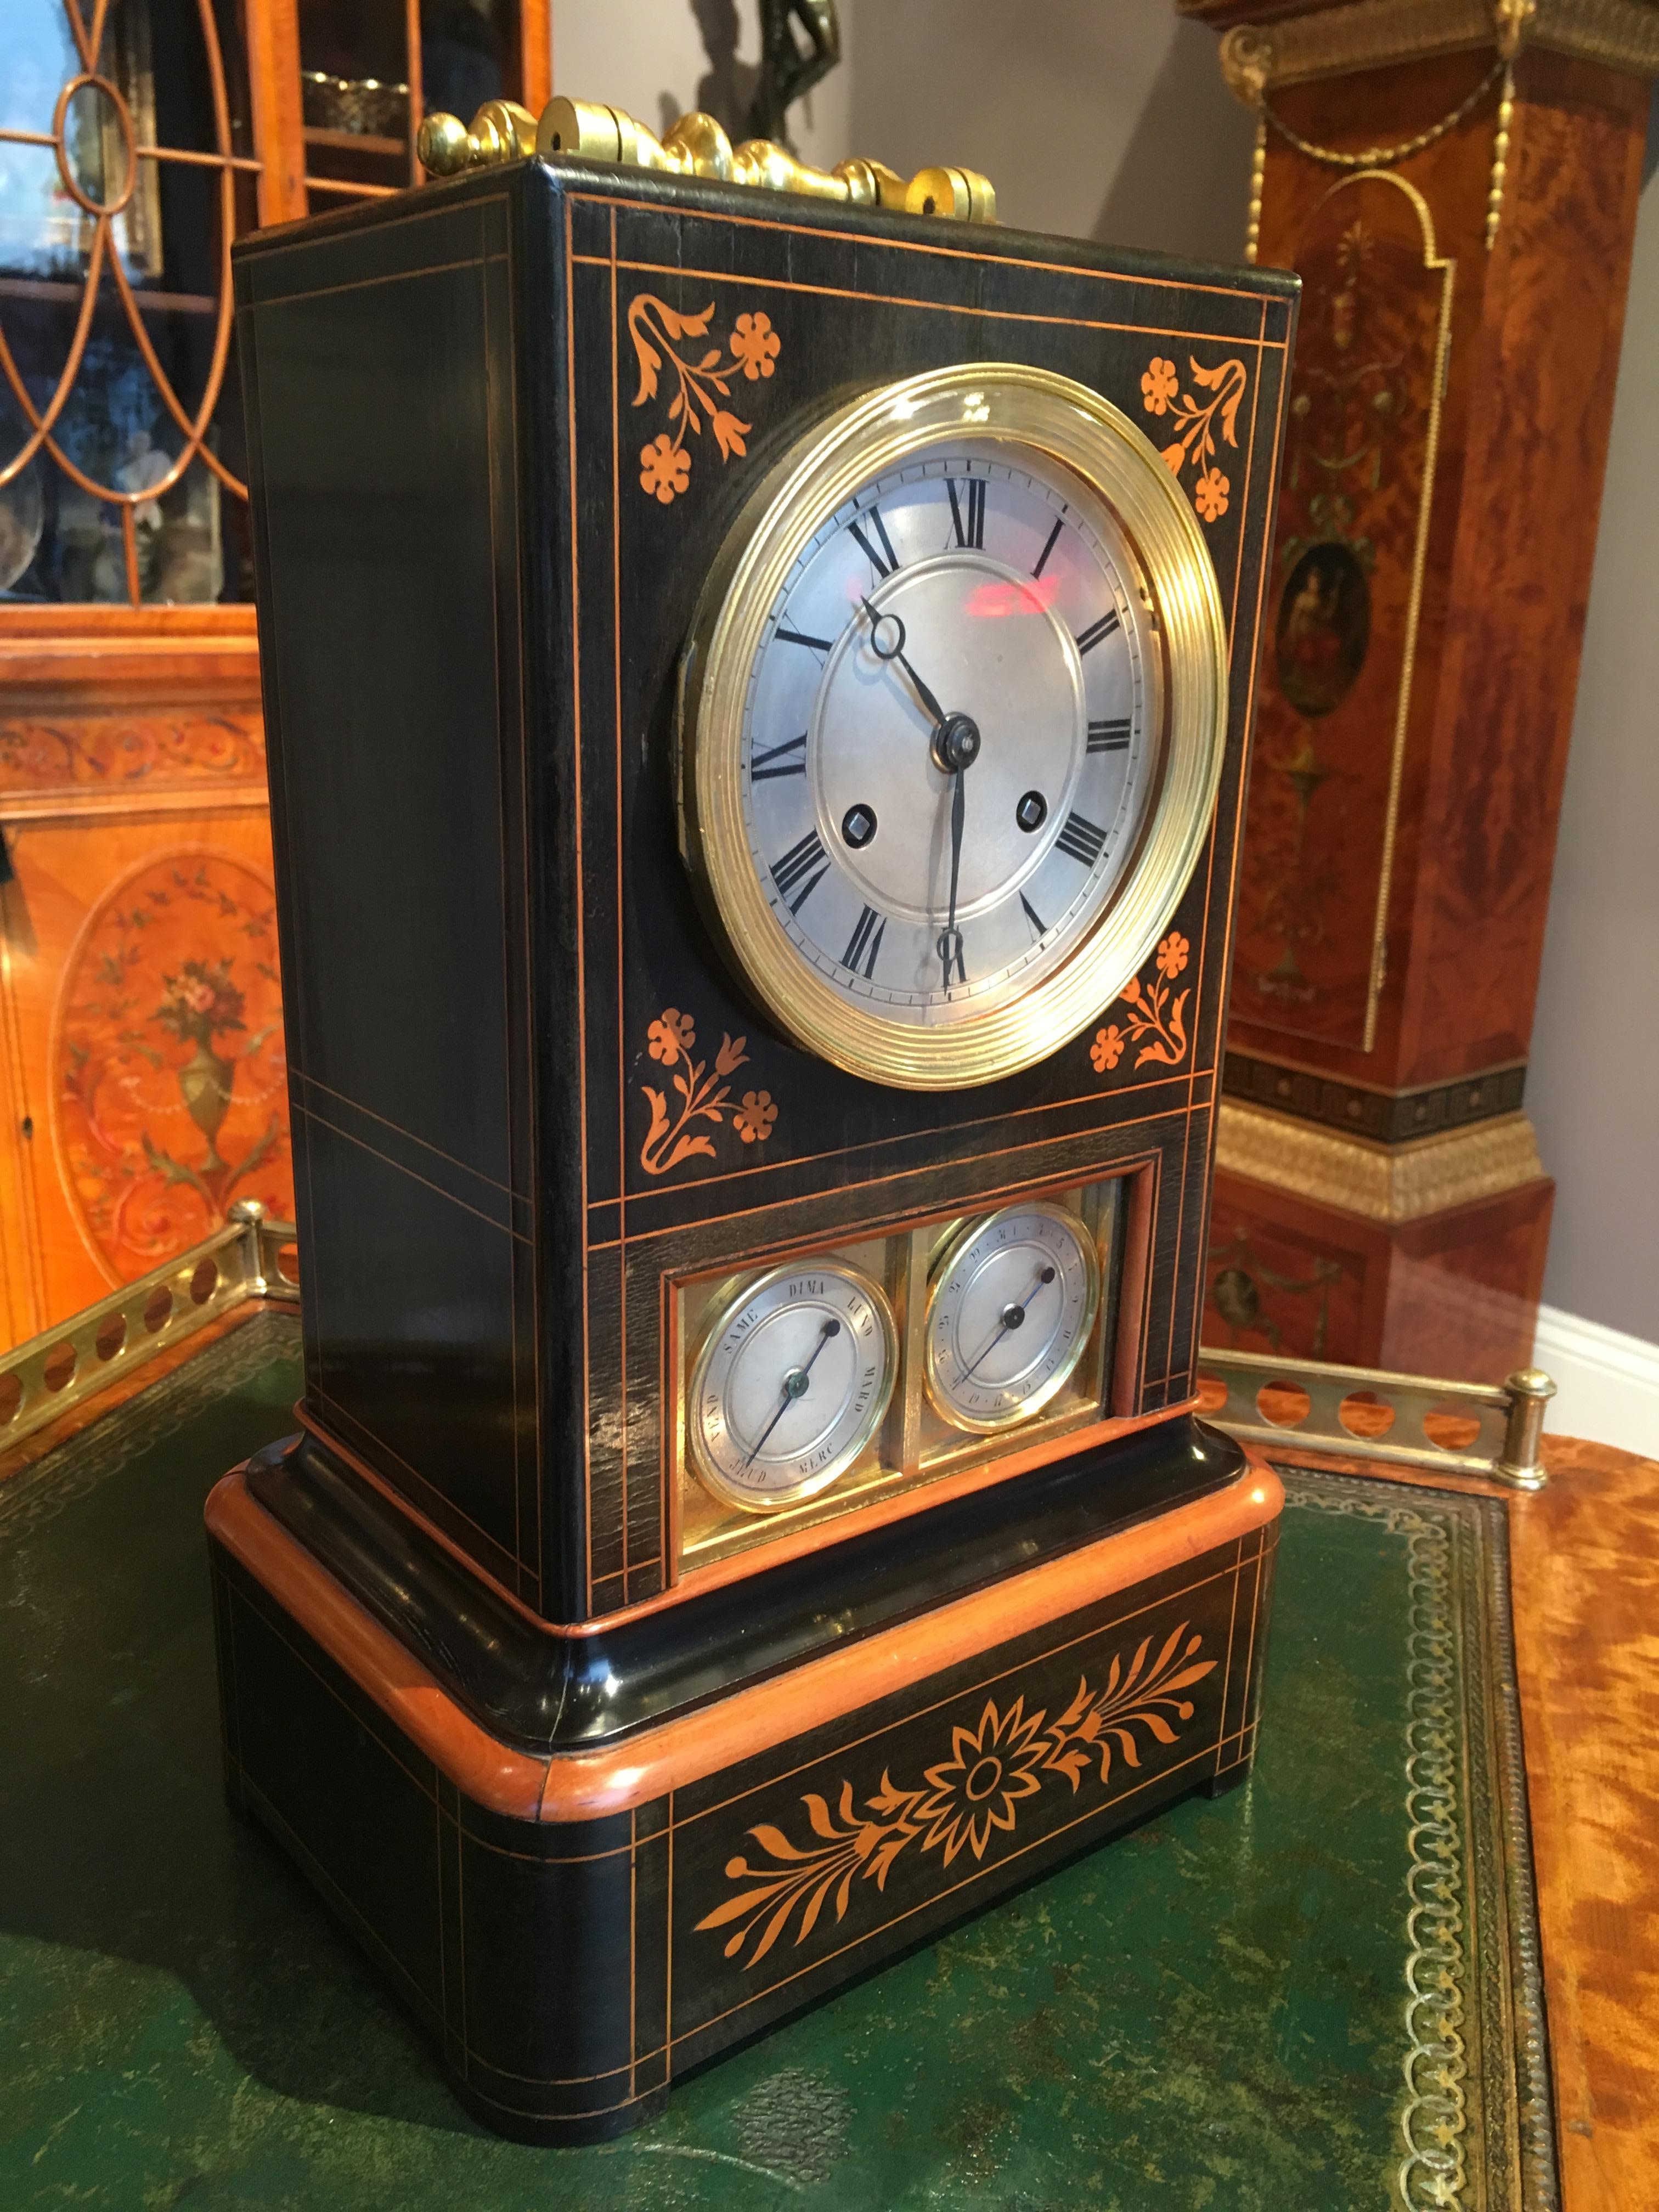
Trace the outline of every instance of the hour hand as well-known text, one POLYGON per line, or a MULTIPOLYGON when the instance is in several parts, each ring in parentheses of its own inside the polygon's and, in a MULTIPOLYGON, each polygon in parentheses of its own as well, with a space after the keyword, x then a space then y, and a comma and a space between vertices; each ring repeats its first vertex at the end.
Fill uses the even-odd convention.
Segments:
POLYGON ((860 600, 871 621, 872 644, 879 659, 897 661, 908 677, 925 711, 932 717, 936 728, 946 721, 945 711, 906 656, 903 649, 907 634, 903 621, 896 615, 882 613, 866 595, 860 600), (884 626, 892 632, 892 641, 885 644, 881 641, 884 626))

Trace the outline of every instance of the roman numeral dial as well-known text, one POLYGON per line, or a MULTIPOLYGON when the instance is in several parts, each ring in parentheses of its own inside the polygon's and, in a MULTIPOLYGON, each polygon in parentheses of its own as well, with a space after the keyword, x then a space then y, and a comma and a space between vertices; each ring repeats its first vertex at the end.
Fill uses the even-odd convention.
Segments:
POLYGON ((847 968, 862 975, 866 981, 872 979, 877 959, 879 954, 885 926, 884 921, 873 908, 865 905, 842 957, 843 963, 847 968))
POLYGON ((961 548, 983 550, 987 485, 983 478, 968 478, 959 487, 955 478, 945 479, 951 512, 955 544, 961 548))
POLYGON ((770 872, 778 893, 788 902, 792 914, 797 915, 829 872, 828 854, 818 833, 813 830, 772 865, 770 872))
POLYGON ((736 807, 744 825, 746 880, 759 901, 749 927, 787 963, 767 1002, 787 1030, 796 1002, 824 1003, 896 1036, 942 1031, 1007 1012, 1063 975, 1103 927, 1159 785, 1166 661, 1143 562, 1114 511, 1078 473, 1031 446, 951 428, 845 489, 772 570, 771 600, 756 613, 740 691, 741 742, 723 782, 697 769, 696 808, 736 807))
POLYGON ((805 776, 806 772, 805 752, 807 736, 804 733, 782 744, 767 748, 757 748, 750 757, 750 781, 760 781, 795 775, 805 776))
POLYGON ((1076 636, 1076 643, 1079 655, 1085 655, 1121 629, 1121 617, 1114 609, 1102 616, 1076 636))
POLYGON ((1056 842, 1056 849, 1091 868, 1098 860, 1106 841, 1108 832, 1074 810, 1066 818, 1056 842))
POLYGON ((899 563, 878 505, 872 505, 861 520, 848 524, 850 532, 880 578, 885 578, 892 574, 899 563))

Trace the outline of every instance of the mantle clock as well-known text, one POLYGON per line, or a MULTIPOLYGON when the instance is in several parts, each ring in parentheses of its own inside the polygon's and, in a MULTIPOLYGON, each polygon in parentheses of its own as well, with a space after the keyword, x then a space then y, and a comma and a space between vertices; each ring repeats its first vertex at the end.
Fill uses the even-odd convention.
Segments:
POLYGON ((684 2070, 1176 1796, 1243 1781, 1254 1755, 1280 1488, 1270 1471, 1194 1419, 1194 1367, 1238 816, 1297 286, 1279 272, 1218 272, 996 228, 985 179, 945 168, 906 181, 867 161, 823 175, 690 117, 662 143, 617 111, 564 102, 430 125, 426 189, 248 240, 237 257, 305 1285, 302 1431, 226 1479, 209 1508, 230 1795, 273 1830, 433 2034, 461 2097, 492 2128, 551 2142, 615 2132, 653 2111, 684 2070))
POLYGON ((1616 375, 1659 24, 1646 0, 1179 0, 1223 33, 1222 64, 1259 119, 1247 239, 1259 263, 1297 270, 1305 289, 1262 641, 1257 744, 1249 791, 1205 1323, 1209 1340, 1381 1367, 1488 1378, 1529 1363, 1553 1193, 1522 1103, 1616 375))

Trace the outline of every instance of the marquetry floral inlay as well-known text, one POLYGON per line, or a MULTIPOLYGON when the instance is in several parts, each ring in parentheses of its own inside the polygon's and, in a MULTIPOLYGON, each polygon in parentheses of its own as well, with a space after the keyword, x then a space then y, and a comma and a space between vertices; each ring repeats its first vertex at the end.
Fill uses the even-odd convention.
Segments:
POLYGON ((1091 1063, 1098 1074, 1115 1070, 1128 1045, 1139 1045, 1133 1065, 1137 1069, 1150 1061, 1176 1066, 1186 1057, 1190 1041, 1183 1020, 1191 988, 1173 994, 1173 984, 1188 965, 1190 942, 1180 931, 1172 931, 1159 943, 1154 962, 1154 980, 1132 979, 1120 995, 1124 1020, 1111 1022, 1097 1031, 1090 1049, 1091 1063))
POLYGON ((812 1934, 828 1902, 838 1923, 848 1912, 855 1879, 871 1881, 883 1893, 890 1868, 914 1844, 949 1868, 965 1850, 981 1860, 994 1833, 1012 1833, 1023 1807, 1064 1778, 1074 1797, 1093 1769, 1102 1786, 1109 1782, 1115 1753, 1130 1768, 1140 1767, 1143 1747, 1136 1730, 1168 1747, 1195 1708, 1182 1693, 1214 1670, 1216 1660, 1197 1658, 1203 1638, 1184 1621, 1171 1631, 1153 1657, 1153 1638, 1144 1638, 1127 1666, 1115 1655, 1098 1691, 1084 1677, 1066 1711, 1051 1722, 1042 1708, 1027 1714, 1022 1695, 1004 1709, 988 1698, 976 1725, 953 1728, 949 1756, 926 1770, 921 1787, 902 1789, 884 1769, 880 1785, 858 1808, 853 1782, 843 1779, 836 1807, 814 1792, 802 1796, 812 1840, 799 1844, 773 1824, 750 1828, 757 1854, 733 1856, 724 1869, 728 1881, 744 1885, 696 1923, 698 1932, 731 1928, 723 1953, 754 1967, 792 1926, 797 1947, 812 1934))
POLYGON ((692 359, 690 349, 679 350, 684 341, 706 338, 714 311, 714 302, 695 314, 677 311, 652 294, 640 294, 630 301, 626 316, 639 371, 639 385, 633 404, 637 408, 657 396, 664 364, 673 371, 678 385, 666 410, 672 430, 658 434, 640 449, 641 487, 665 506, 688 488, 692 459, 684 446, 688 434, 700 434, 706 417, 724 459, 746 453, 744 439, 753 427, 720 402, 731 398, 733 380, 740 376, 751 383, 773 376, 781 343, 766 313, 757 311, 738 315, 726 349, 714 344, 692 359))
POLYGON ((766 1141, 777 1118, 778 1108, 766 1091, 748 1091, 734 1103, 727 1079, 747 1062, 746 1037, 724 1034, 711 1070, 706 1061, 695 1059, 696 1028, 691 1016, 671 1006, 647 1027, 649 1057, 671 1070, 670 1084, 678 1101, 678 1110, 671 1114, 668 1093, 647 1083, 641 1085, 650 1109, 650 1123, 640 1158, 647 1174, 661 1176, 693 1157, 716 1157, 714 1143, 699 1125, 722 1127, 729 1122, 745 1146, 766 1141))
POLYGON ((131 1280, 221 1227, 236 1198, 257 1198, 277 1218, 292 1218, 293 1181, 287 1121, 284 1038, 272 886, 232 854, 185 850, 157 857, 120 881, 94 911, 66 963, 53 1024, 54 1146, 81 1231, 112 1283, 131 1280))
POLYGON ((1196 471, 1192 489, 1195 509, 1206 523, 1214 523, 1228 511, 1232 483, 1217 464, 1216 427, 1218 419, 1221 437, 1228 446, 1237 447, 1237 416, 1249 380, 1244 364, 1236 357, 1208 369, 1189 356, 1191 380, 1209 399, 1182 393, 1175 362, 1155 356, 1140 380, 1144 410, 1153 416, 1169 416, 1175 439, 1162 448, 1162 458, 1178 479, 1191 463, 1196 471))

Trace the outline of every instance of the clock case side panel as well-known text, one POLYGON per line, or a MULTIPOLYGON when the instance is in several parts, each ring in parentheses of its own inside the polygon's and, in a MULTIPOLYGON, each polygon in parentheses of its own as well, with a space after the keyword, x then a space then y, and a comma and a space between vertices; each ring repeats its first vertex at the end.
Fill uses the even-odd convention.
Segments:
POLYGON ((307 1419, 346 1440, 381 1480, 518 1597, 539 1604, 544 1577, 538 1487, 530 995, 523 858, 526 749, 521 707, 518 437, 520 310, 510 276, 513 198, 497 182, 436 205, 398 202, 256 236, 237 251, 236 283, 244 379, 304 1291, 307 1419))
MULTIPOLYGON (((535 161, 507 173, 514 210, 514 296, 518 307, 518 434, 526 799, 520 854, 530 982, 526 1039, 533 1095, 533 1217, 538 1419, 533 1475, 541 1580, 538 1610, 552 1621, 575 1623, 593 1609, 593 1439, 611 1433, 609 1376, 621 1356, 608 1342, 589 1279, 604 1255, 592 1253, 588 1200, 602 1136, 587 1111, 594 973, 603 952, 589 938, 589 914, 610 901, 613 872, 595 823, 595 795, 583 775, 584 687, 597 651, 592 588, 578 548, 592 541, 596 526, 591 492, 578 480, 574 366, 587 337, 573 291, 562 179, 535 161)), ((467 190, 467 179, 441 188, 467 190)))
MULTIPOLYGON (((1217 1127, 1222 1093, 1221 1071, 1231 996, 1244 817, 1255 750, 1265 611, 1272 586, 1273 532, 1291 392, 1291 374, 1300 306, 1300 280, 1295 278, 1287 303, 1284 352, 1271 362, 1265 355, 1251 398, 1250 445, 1266 461, 1252 476, 1241 529, 1229 619, 1229 735, 1208 849, 1175 917, 1177 927, 1196 930, 1200 974, 1194 1018, 1193 1066, 1206 1072, 1193 1080, 1172 1249, 1164 1380, 1167 1403, 1184 1398, 1194 1389, 1212 1202, 1217 1127)), ((1156 1367, 1150 1358, 1140 1376, 1143 1396, 1156 1367)))

